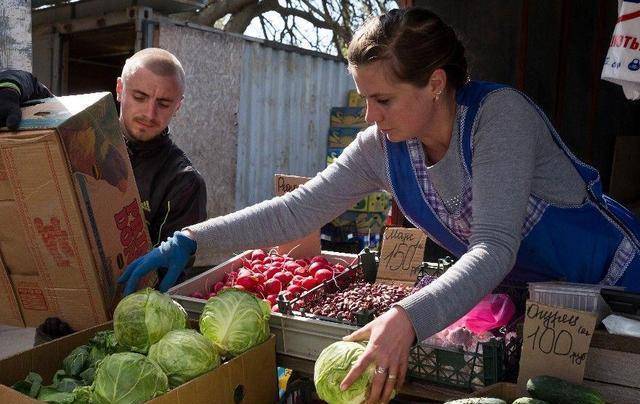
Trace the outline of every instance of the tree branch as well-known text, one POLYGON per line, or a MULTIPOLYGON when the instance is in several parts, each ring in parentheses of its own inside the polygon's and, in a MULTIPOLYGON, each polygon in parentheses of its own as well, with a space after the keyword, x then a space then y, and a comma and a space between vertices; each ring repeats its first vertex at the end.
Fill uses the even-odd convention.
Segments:
POLYGON ((207 6, 192 20, 199 24, 213 26, 216 21, 231 13, 233 15, 241 11, 248 6, 260 3, 260 0, 211 0, 207 6))
POLYGON ((224 25, 224 30, 228 32, 244 33, 244 32, 254 18, 262 15, 269 11, 273 11, 277 7, 279 7, 278 0, 263 0, 258 3, 249 5, 238 12, 232 15, 229 21, 224 25))

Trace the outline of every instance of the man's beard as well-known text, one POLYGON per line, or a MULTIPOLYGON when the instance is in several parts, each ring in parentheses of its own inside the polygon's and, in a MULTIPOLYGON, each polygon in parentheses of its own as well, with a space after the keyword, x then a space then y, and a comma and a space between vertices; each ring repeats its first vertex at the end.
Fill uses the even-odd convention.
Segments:
MULTIPOLYGON (((146 136, 141 140, 140 137, 136 136, 134 131, 128 129, 126 123, 120 120, 120 125, 123 136, 127 139, 131 141, 137 142, 141 142, 148 141, 154 139, 163 133, 164 129, 160 130, 156 132, 151 136, 146 136)), ((136 122, 135 120, 134 118, 134 122, 136 122)))

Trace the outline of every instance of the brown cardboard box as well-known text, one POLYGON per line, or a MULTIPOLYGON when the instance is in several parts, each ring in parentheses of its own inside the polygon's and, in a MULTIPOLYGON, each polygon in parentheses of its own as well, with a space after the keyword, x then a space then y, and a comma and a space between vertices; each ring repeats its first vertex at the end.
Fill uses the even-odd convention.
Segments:
MULTIPOLYGON (((270 339, 215 369, 172 390, 167 393, 148 402, 156 404, 191 404, 220 403, 274 403, 277 399, 277 388, 275 354, 275 337, 271 335, 270 339)), ((62 360, 76 347, 87 343, 96 332, 111 328, 110 322, 36 347, 32 349, 0 361, 0 403, 30 404, 39 402, 8 387, 25 378, 29 371, 35 371, 43 377, 45 384, 49 384, 55 371, 62 367, 62 360)))
POLYGON ((128 263, 149 250, 151 244, 140 206, 140 199, 110 92, 47 99, 23 109, 23 120, 18 132, 0 131, 0 323, 19 326, 36 326, 48 317, 56 316, 70 323, 73 328, 78 330, 108 321, 117 300, 116 279, 128 263))

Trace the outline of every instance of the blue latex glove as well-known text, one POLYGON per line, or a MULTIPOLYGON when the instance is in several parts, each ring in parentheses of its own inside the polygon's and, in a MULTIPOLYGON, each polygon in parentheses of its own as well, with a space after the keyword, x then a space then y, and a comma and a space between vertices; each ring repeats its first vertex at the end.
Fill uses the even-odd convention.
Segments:
POLYGON ((169 269, 168 270, 159 287, 160 292, 164 292, 174 285, 190 258, 195 252, 197 248, 197 243, 177 230, 172 237, 170 237, 159 246, 148 253, 132 262, 118 280, 118 283, 126 283, 124 294, 126 296, 136 291, 140 279, 153 270, 156 270, 161 267, 169 269))

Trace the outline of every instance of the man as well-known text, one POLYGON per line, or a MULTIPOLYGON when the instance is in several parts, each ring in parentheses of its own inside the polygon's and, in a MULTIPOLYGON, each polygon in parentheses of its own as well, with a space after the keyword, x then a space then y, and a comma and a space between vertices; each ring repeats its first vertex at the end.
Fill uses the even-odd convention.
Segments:
MULTIPOLYGON (((128 149, 148 228, 153 245, 157 245, 175 232, 186 226, 206 220, 206 187, 202 177, 182 151, 172 141, 169 132, 169 123, 180 107, 184 98, 185 74, 181 64, 172 53, 156 48, 148 48, 138 52, 128 59, 116 84, 117 99, 120 103, 119 120, 128 149)), ((26 101, 53 96, 51 92, 30 73, 16 70, 0 71, 0 127, 6 126, 14 130, 18 127, 21 117, 20 105, 26 101)))
MULTIPOLYGON (((119 118, 129 153, 152 243, 156 245, 181 228, 206 219, 206 190, 203 178, 180 149, 171 140, 168 125, 182 104, 185 85, 184 71, 178 59, 169 52, 158 48, 148 48, 138 52, 128 59, 116 84, 116 95, 121 107, 119 118)), ((0 71, 0 127, 7 125, 10 129, 17 129, 21 118, 20 105, 26 101, 53 96, 49 90, 28 72, 13 70, 0 71)))

